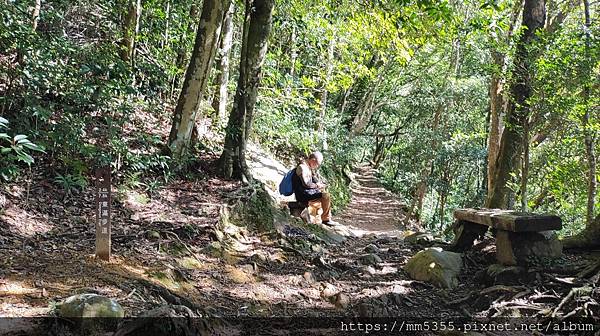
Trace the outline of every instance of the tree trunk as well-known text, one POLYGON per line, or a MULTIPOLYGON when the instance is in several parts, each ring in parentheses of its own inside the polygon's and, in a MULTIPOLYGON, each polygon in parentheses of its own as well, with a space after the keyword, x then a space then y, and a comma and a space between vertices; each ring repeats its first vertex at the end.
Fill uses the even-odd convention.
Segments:
POLYGON ((229 0, 205 0, 204 2, 196 36, 194 48, 190 62, 186 72, 185 79, 183 85, 173 117, 172 126, 169 137, 168 144, 170 150, 174 157, 179 158, 188 150, 194 126, 199 105, 204 95, 217 46, 221 26, 225 11, 229 4, 229 0))
POLYGON ((366 91, 361 100, 357 108, 357 112, 352 124, 350 132, 353 137, 361 133, 365 128, 370 120, 375 109, 375 96, 379 86, 383 80, 385 70, 383 69, 379 71, 379 72, 376 78, 366 89, 366 91))
POLYGON ((590 94, 592 83, 592 60, 590 51, 591 45, 591 39, 590 32, 591 28, 590 9, 589 0, 584 0, 585 29, 585 50, 584 75, 585 81, 583 93, 584 105, 585 111, 582 119, 584 131, 584 139, 586 150, 586 154, 588 169, 588 185, 587 196, 586 219, 586 229, 590 232, 600 234, 600 227, 597 228, 598 220, 594 226, 594 211, 596 194, 597 190, 596 169, 595 141, 590 119, 590 111, 593 107, 590 104, 590 94))
POLYGON ((163 48, 169 44, 169 33, 170 7, 170 0, 167 0, 165 11, 165 30, 164 34, 163 41, 161 41, 161 48, 163 48))
POLYGON ((32 22, 33 20, 32 27, 33 31, 36 31, 39 19, 41 7, 41 0, 35 0, 35 4, 32 15, 32 22))
POLYGON ((330 81, 333 70, 333 61, 335 45, 336 35, 334 31, 329 41, 328 50, 327 56, 325 77, 323 82, 320 102, 321 104, 320 108, 320 112, 318 120, 318 124, 316 128, 319 135, 321 139, 321 143, 323 150, 327 150, 326 134, 325 132, 326 130, 324 126, 325 122, 327 106, 328 94, 328 85, 330 81))
MULTIPOLYGON (((500 52, 494 49, 491 53, 492 58, 496 71, 491 77, 489 94, 490 104, 490 113, 488 139, 487 182, 487 188, 488 192, 493 188, 495 175, 496 162, 500 146, 500 141, 503 130, 503 119, 506 112, 507 104, 504 94, 504 87, 505 81, 504 77, 507 67, 506 54, 500 52)), ((523 0, 519 0, 514 3, 511 14, 508 32, 501 40, 506 44, 510 44, 517 22, 517 20, 523 8, 523 0)))
MULTIPOLYGON (((488 136, 488 167, 487 172, 488 190, 491 190, 493 182, 495 164, 498 154, 500 142, 500 137, 502 133, 502 127, 501 122, 505 104, 504 103, 503 92, 502 71, 499 72, 492 75, 489 92, 490 106, 490 120, 488 136)), ((492 56, 495 66, 499 69, 503 69, 505 61, 504 56, 500 53, 493 51, 492 56)))
MULTIPOLYGON (((186 45, 185 41, 188 35, 193 33, 194 27, 193 20, 191 20, 186 30, 181 35, 179 40, 178 47, 177 56, 175 64, 178 71, 173 77, 171 91, 171 98, 175 90, 175 88, 178 84, 180 79, 179 70, 184 68, 187 62, 187 55, 186 45)), ((194 4, 190 5, 189 17, 192 19, 196 18, 198 14, 198 7, 194 4)))
POLYGON ((217 76, 216 80, 217 92, 212 102, 212 106, 215 111, 219 121, 223 125, 226 121, 226 108, 228 96, 229 70, 230 55, 233 39, 233 26, 232 21, 235 10, 235 3, 231 2, 228 10, 225 15, 221 32, 221 36, 219 50, 219 56, 217 64, 217 76))
POLYGON ((518 42, 514 62, 513 82, 511 86, 511 100, 507 109, 506 126, 502 134, 498 156, 496 162, 494 181, 492 189, 488 190, 488 197, 486 201, 486 207, 493 208, 508 208, 510 190, 508 186, 511 175, 518 170, 518 161, 522 148, 523 127, 530 114, 529 98, 531 97, 531 73, 535 55, 530 51, 532 43, 536 40, 536 33, 544 27, 545 17, 545 0, 525 0, 522 25, 525 29, 518 42))
POLYGON ((292 85, 295 74, 296 68, 296 62, 298 54, 296 48, 296 43, 297 37, 296 26, 297 25, 293 24, 290 36, 290 43, 289 47, 290 53, 289 58, 290 56, 290 67, 288 75, 289 77, 286 83, 285 94, 287 96, 291 95, 292 89, 292 85))
POLYGON ((247 0, 245 20, 238 81, 234 102, 226 130, 224 150, 219 161, 224 177, 240 179, 250 178, 245 160, 246 143, 251 129, 254 109, 261 77, 261 67, 267 52, 268 38, 271 30, 272 14, 275 0, 247 0))
POLYGON ((139 29, 139 22, 141 14, 141 0, 129 0, 128 5, 128 9, 123 26, 123 38, 122 40, 120 57, 124 62, 133 63, 136 37, 138 33, 139 29))
POLYGON ((523 150, 522 164, 521 173, 521 182, 520 186, 521 200, 521 211, 526 212, 528 211, 528 196, 527 189, 528 185, 529 163, 530 163, 529 156, 529 122, 527 117, 524 121, 522 142, 523 150))

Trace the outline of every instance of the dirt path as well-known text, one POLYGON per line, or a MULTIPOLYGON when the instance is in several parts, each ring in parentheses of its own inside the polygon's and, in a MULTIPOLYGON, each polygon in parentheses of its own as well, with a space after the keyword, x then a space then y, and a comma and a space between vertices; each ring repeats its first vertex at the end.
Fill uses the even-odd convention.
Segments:
POLYGON ((349 205, 338 218, 339 222, 355 229, 364 234, 369 233, 387 234, 391 236, 396 236, 406 228, 409 220, 402 210, 403 205, 394 194, 383 188, 375 176, 372 168, 368 166, 361 166, 356 169, 356 174, 355 178, 356 184, 352 189, 352 199, 349 205))
MULTIPOLYGON (((368 167, 358 167, 350 205, 335 218, 352 235, 337 245, 317 239, 311 230, 319 227, 295 227, 285 238, 226 228, 218 235, 215 230, 220 220, 220 211, 240 189, 239 184, 208 175, 195 181, 172 182, 149 200, 136 191, 128 191, 115 200, 113 258, 109 263, 93 259, 93 190, 89 188, 76 198, 60 200, 52 186, 43 180, 36 181, 27 202, 23 188, 15 184, 0 190, 3 207, 0 212, 0 316, 44 316, 53 314, 49 306, 77 293, 96 293, 116 299, 125 309, 127 316, 135 316, 164 304, 165 294, 159 288, 165 288, 189 300, 209 314, 240 317, 272 316, 283 317, 384 316, 425 318, 431 321, 495 313, 491 307, 505 292, 481 291, 490 285, 477 280, 476 274, 494 262, 494 253, 486 243, 466 253, 458 287, 451 290, 439 288, 410 278, 403 268, 411 257, 428 245, 410 244, 403 239, 412 225, 403 212, 403 204, 380 185, 368 167), (227 251, 218 247, 224 231, 237 238, 227 251)), ((274 189, 287 167, 262 154, 252 167, 261 173, 267 186, 274 189)), ((563 294, 571 288, 563 283, 551 285, 541 275, 534 283, 521 285, 534 302, 537 291, 543 293, 553 290, 563 294)), ((571 267, 587 262, 581 258, 566 255, 562 263, 571 267)), ((561 301, 556 294, 546 308, 561 301)))

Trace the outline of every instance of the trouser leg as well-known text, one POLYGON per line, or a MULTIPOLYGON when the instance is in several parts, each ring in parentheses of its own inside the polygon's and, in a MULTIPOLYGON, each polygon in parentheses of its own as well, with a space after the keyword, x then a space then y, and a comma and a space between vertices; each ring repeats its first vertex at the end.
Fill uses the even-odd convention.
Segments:
POLYGON ((321 220, 324 221, 329 221, 331 218, 331 201, 330 194, 326 192, 325 191, 322 195, 321 202, 323 212, 321 216, 321 220))

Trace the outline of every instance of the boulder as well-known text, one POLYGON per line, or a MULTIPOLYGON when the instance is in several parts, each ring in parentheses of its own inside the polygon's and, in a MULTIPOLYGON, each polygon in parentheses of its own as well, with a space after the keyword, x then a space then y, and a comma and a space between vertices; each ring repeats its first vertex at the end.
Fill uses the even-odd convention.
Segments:
POLYGON ((367 254, 360 257, 360 262, 365 265, 377 265, 377 264, 382 262, 382 260, 377 254, 371 253, 369 254, 367 254))
POLYGON ((429 233, 421 232, 417 232, 404 237, 404 241, 408 243, 424 246, 431 246, 435 241, 435 239, 433 235, 429 233))
POLYGON ((96 317, 111 318, 124 318, 124 310, 115 300, 100 295, 87 293, 89 294, 81 294, 72 296, 67 299, 57 307, 58 316, 69 318, 96 317))
POLYGON ((461 254, 452 252, 444 251, 440 248, 429 248, 419 252, 408 261, 404 269, 413 279, 430 282, 439 287, 452 288, 456 287, 458 283, 457 277, 463 265, 461 254))
POLYGON ((364 251, 368 253, 373 253, 375 254, 380 253, 380 249, 374 244, 370 244, 365 247, 364 251))
POLYGON ((340 289, 339 291, 334 285, 327 283, 325 283, 322 290, 320 294, 322 298, 327 299, 331 297, 333 297, 339 293, 340 293, 340 289))

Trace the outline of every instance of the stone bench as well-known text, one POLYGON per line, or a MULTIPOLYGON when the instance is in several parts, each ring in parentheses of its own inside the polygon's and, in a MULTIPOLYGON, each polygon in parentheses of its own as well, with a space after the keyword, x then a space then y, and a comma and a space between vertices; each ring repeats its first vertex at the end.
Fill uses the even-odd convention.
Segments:
POLYGON ((300 218, 306 223, 307 219, 302 217, 301 214, 304 209, 308 208, 309 213, 310 217, 310 222, 315 223, 321 223, 319 211, 321 207, 320 202, 316 202, 313 206, 309 206, 307 202, 300 202, 294 201, 292 202, 287 202, 287 206, 290 211, 290 215, 300 218))
POLYGON ((455 236, 452 249, 456 251, 464 251, 473 245, 475 239, 482 237, 489 228, 496 229, 496 258, 499 263, 505 265, 514 265, 522 263, 531 256, 555 258, 560 256, 562 252, 562 246, 553 230, 561 230, 562 224, 560 217, 552 215, 544 215, 507 210, 493 209, 456 209, 454 213, 455 220, 454 228, 455 236))

